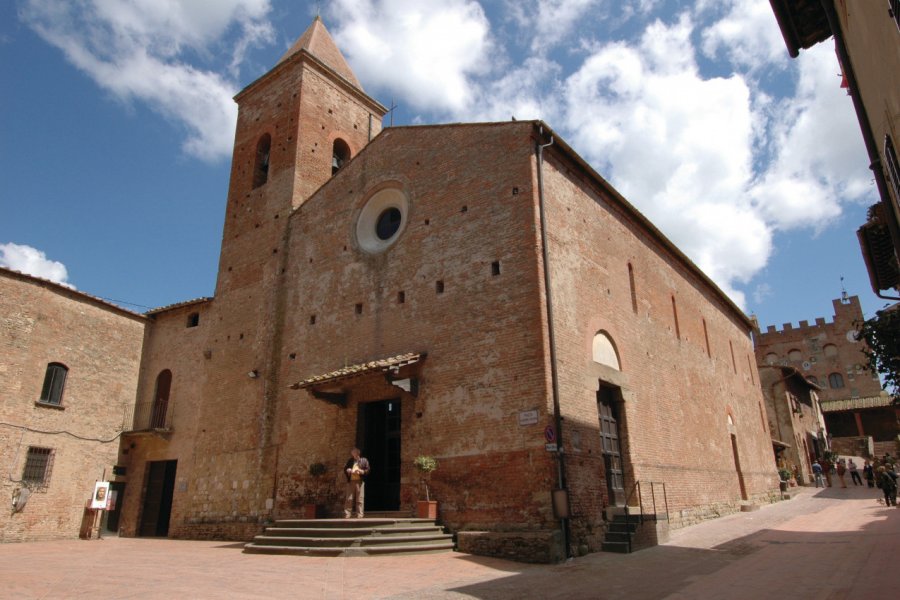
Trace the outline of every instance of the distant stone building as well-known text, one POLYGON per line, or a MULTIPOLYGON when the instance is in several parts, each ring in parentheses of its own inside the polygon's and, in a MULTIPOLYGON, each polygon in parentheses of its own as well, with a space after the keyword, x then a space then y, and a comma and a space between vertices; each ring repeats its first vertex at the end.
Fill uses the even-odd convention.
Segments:
POLYGON ((770 365, 760 365, 759 369, 769 425, 773 438, 773 450, 777 467, 793 472, 799 484, 806 484, 813 481, 812 464, 816 459, 821 458, 828 449, 825 421, 818 399, 819 387, 808 380, 802 373, 792 366, 770 365))
POLYGON ((863 352, 865 342, 856 340, 857 324, 864 319, 858 296, 845 297, 833 300, 834 316, 831 322, 818 317, 813 325, 801 320, 798 328, 787 322, 779 331, 773 325, 755 336, 756 355, 760 365, 792 367, 813 383, 820 386, 819 396, 828 434, 833 438, 834 450, 842 454, 867 454, 886 448, 895 453, 898 430, 896 410, 891 406, 892 398, 883 391, 878 376, 865 369, 868 360, 863 352))
POLYGON ((600 550, 610 508, 642 504, 645 511, 669 516, 676 527, 737 510, 742 503, 771 501, 777 494, 777 479, 751 338, 752 322, 697 268, 542 121, 380 128, 385 108, 367 95, 318 18, 274 68, 236 95, 239 112, 215 297, 189 301, 149 312, 133 421, 124 435, 117 463, 127 471, 120 529, 122 535, 164 535, 183 538, 249 539, 273 518, 295 517, 312 501, 333 517, 341 513, 342 466, 351 447, 358 444, 373 465, 366 492, 366 511, 409 511, 422 493, 412 460, 419 455, 435 456, 440 466, 431 476, 432 495, 440 502, 440 519, 468 550, 529 560, 558 560, 567 554, 600 550), (316 462, 327 466, 324 478, 309 473, 316 462))
POLYGON ((869 209, 868 221, 857 231, 873 290, 877 294, 886 289, 892 292, 900 287, 900 268, 897 257, 900 250, 900 164, 897 157, 898 121, 900 113, 900 6, 896 0, 770 0, 790 55, 797 58, 800 51, 833 37, 839 67, 843 73, 842 87, 847 89, 856 113, 880 200, 869 209))
MULTIPOLYGON (((95 482, 110 478, 117 458, 123 422, 130 419, 134 401, 147 318, 72 289, 0 267, 0 462, 5 470, 0 486, 0 496, 15 508, 0 510, 0 542, 77 537, 85 518, 84 505, 91 497, 95 482)), ((105 514, 106 526, 117 532, 118 509, 105 514)))

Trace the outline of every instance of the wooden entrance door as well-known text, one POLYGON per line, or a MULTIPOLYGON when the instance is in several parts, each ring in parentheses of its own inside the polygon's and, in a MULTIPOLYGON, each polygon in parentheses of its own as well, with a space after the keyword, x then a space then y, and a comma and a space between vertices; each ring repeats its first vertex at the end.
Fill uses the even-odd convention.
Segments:
POLYGON ((381 401, 359 404, 359 445, 363 454, 370 462, 370 472, 366 479, 365 490, 365 511, 396 511, 400 508, 401 434, 401 404, 399 398, 381 401))
POLYGON ((156 461, 148 463, 148 477, 141 518, 140 531, 140 536, 167 536, 168 534, 177 465, 177 461, 156 461))
POLYGON ((613 388, 601 387, 597 394, 601 444, 610 503, 615 506, 622 506, 625 502, 624 473, 620 441, 616 392, 613 388))

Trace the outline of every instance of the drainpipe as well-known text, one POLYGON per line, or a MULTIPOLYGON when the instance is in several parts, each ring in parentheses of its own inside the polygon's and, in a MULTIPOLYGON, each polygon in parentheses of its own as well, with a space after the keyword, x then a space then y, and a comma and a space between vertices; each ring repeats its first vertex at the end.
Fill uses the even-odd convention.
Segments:
MULTIPOLYGON (((558 489, 566 490, 565 467, 562 422, 560 411, 558 371, 553 313, 551 277, 550 276, 548 240, 546 224, 542 166, 543 162, 543 149, 554 144, 554 140, 551 135, 549 143, 541 145, 539 138, 536 144, 538 191, 544 282, 548 328, 548 339, 550 355, 553 405, 556 434, 557 439, 558 489)), ((567 517, 562 517, 560 521, 566 555, 567 558, 571 557, 569 521, 567 517)), ((543 138, 543 127, 539 126, 540 138, 543 138)))

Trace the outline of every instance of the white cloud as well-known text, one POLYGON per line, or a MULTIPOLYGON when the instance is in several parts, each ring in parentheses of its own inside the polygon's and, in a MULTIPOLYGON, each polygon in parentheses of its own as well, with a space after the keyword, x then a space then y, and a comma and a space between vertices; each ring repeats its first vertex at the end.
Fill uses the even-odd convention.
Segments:
MULTIPOLYGON (((717 5, 717 9, 728 8, 727 14, 702 32, 702 48, 705 55, 713 59, 718 53, 724 54, 733 64, 755 70, 765 66, 775 66, 785 68, 788 63, 788 54, 770 3, 766 0, 731 0, 730 5, 726 3, 717 5)), ((696 7, 697 13, 705 11, 706 7, 700 5, 696 7)))
POLYGON ((332 30, 335 40, 352 65, 358 78, 378 89, 389 90, 399 94, 416 109, 425 109, 457 114, 471 107, 475 96, 473 78, 488 71, 500 58, 489 36, 490 25, 480 5, 472 0, 335 0, 330 12, 338 26, 332 30))
POLYGON ((752 143, 755 137, 756 116, 751 109, 750 91, 742 77, 704 79, 698 72, 690 39, 694 26, 685 14, 670 27, 659 22, 650 25, 637 45, 614 43, 598 47, 566 81, 566 130, 572 132, 574 145, 611 180, 615 186, 739 303, 744 301, 733 285, 747 280, 764 266, 771 251, 771 232, 762 217, 754 210, 744 190, 752 178, 752 143))
POLYGON ((777 228, 786 229, 805 226, 820 229, 841 214, 841 201, 874 202, 876 198, 870 172, 866 165, 866 154, 851 100, 840 86, 839 69, 832 44, 828 41, 805 51, 797 61, 799 76, 796 95, 773 105, 771 163, 751 190, 752 197, 765 218, 777 228))
POLYGON ((68 274, 65 265, 60 262, 51 260, 46 257, 45 253, 30 246, 12 243, 0 244, 0 266, 55 282, 74 289, 74 286, 67 282, 68 274))
POLYGON ((218 0, 214 3, 186 0, 80 0, 66 3, 55 0, 28 0, 21 10, 22 19, 49 43, 61 49, 70 62, 123 102, 137 101, 187 129, 187 138, 183 144, 184 151, 205 160, 216 160, 231 155, 236 109, 232 100, 237 84, 212 70, 204 70, 186 63, 183 57, 187 51, 208 56, 233 28, 237 28, 236 41, 230 39, 231 59, 229 68, 234 78, 247 47, 272 39, 272 28, 266 20, 270 0, 218 0))

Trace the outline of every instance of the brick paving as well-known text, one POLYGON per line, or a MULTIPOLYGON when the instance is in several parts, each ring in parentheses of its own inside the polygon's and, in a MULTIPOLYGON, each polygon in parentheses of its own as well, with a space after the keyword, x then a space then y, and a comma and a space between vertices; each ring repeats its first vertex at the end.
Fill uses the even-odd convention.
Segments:
POLYGON ((557 565, 528 565, 455 553, 384 557, 338 558, 248 555, 241 553, 242 543, 123 538, 7 544, 0 546, 0 598, 194 598, 439 599, 590 598, 755 599, 767 597, 838 599, 881 597, 896 587, 900 542, 900 509, 884 507, 877 489, 852 488, 802 489, 796 498, 749 513, 736 514, 674 532, 668 544, 629 555, 596 553, 557 565))

